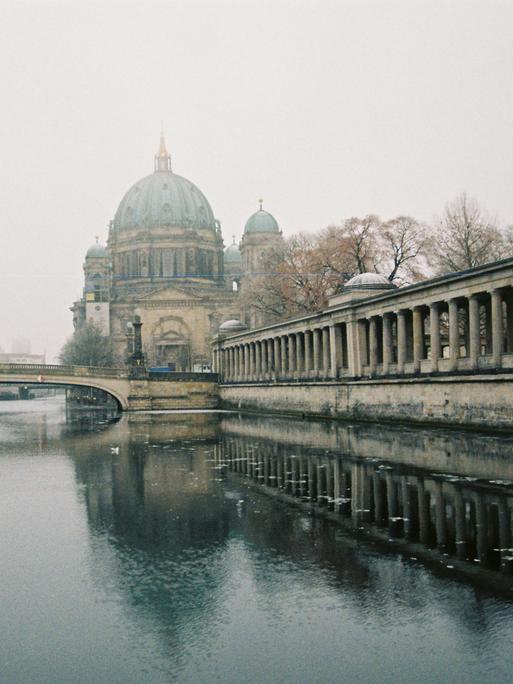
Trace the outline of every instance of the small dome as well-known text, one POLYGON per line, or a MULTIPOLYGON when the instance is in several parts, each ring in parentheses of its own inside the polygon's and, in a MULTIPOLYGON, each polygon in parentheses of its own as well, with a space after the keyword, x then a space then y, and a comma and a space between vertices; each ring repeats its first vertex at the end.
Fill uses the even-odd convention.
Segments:
POLYGON ((229 246, 228 246, 224 252, 224 264, 242 264, 242 259, 240 251, 236 243, 235 242, 229 246))
POLYGON ((86 258, 108 258, 108 254, 106 248, 97 241, 97 242, 88 249, 86 254, 86 258))
POLYGON ((219 328, 219 333, 226 333, 242 331, 247 329, 247 327, 244 323, 237 319, 230 319, 221 324, 219 328))
POLYGON ((262 233, 270 233, 279 234, 280 232, 279 225, 273 216, 268 212, 261 208, 261 209, 253 214, 247 221, 245 225, 244 232, 245 234, 262 233))
POLYGON ((376 273, 369 272, 355 275, 345 284, 345 288, 371 290, 396 289, 396 285, 390 282, 384 275, 376 273))

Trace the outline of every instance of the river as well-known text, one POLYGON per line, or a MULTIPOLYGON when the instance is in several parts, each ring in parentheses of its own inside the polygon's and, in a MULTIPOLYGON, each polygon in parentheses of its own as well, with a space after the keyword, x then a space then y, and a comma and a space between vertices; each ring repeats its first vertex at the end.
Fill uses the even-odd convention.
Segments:
POLYGON ((513 437, 453 431, 301 420, 217 412, 132 414, 112 422, 108 412, 67 411, 60 396, 43 400, 0 402, 0 682, 5 683, 139 682, 238 683, 511 682, 513 630, 513 437))

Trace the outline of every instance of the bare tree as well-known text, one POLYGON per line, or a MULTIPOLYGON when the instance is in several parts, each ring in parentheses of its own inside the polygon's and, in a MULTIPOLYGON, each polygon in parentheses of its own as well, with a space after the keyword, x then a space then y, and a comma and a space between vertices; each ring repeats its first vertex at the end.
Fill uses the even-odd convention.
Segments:
POLYGON ((381 225, 379 242, 381 246, 379 264, 379 270, 386 275, 390 281, 398 281, 402 283, 417 281, 423 277, 425 269, 425 257, 427 245, 427 229, 415 219, 409 216, 399 216, 381 225))
POLYGON ((416 281, 423 275, 426 238, 425 227, 409 216, 400 216, 384 223, 375 215, 369 214, 363 218, 351 217, 338 226, 331 226, 315 234, 298 234, 284 241, 281 247, 265 252, 260 261, 260 274, 246 279, 241 295, 243 304, 247 311, 259 312, 250 319, 265 323, 318 310, 326 306, 330 296, 340 291, 345 283, 355 274, 371 271, 384 273, 389 280, 402 283, 416 281))
POLYGON ((253 277, 245 283, 242 294, 243 304, 248 308, 252 308, 262 314, 261 318, 267 322, 320 309, 327 304, 327 298, 339 281, 338 275, 322 262, 318 245, 318 236, 299 233, 284 241, 283 245, 279 248, 268 251, 262 256, 260 264, 260 274, 253 277))
POLYGON ((502 232, 499 228, 496 221, 487 216, 476 200, 463 193, 452 202, 447 204, 443 216, 438 220, 434 230, 431 252, 431 258, 433 266, 438 273, 461 270, 473 267, 502 258, 507 255, 510 250, 502 232))

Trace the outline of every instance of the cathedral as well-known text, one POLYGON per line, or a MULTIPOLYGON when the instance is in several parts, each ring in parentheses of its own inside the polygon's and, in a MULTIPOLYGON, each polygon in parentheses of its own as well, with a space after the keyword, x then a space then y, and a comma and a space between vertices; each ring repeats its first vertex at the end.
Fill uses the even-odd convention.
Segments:
POLYGON ((83 297, 71 306, 75 330, 88 322, 94 322, 113 343, 119 360, 125 359, 130 348, 134 316, 139 314, 142 324, 143 349, 148 366, 180 371, 197 371, 210 369, 210 341, 224 321, 235 319, 252 328, 258 321, 255 312, 244 306, 241 294, 258 267, 263 251, 281 243, 282 235, 275 218, 261 207, 247 220, 240 245, 233 243, 225 249, 219 221, 215 219, 210 203, 198 187, 172 170, 171 158, 162 135, 159 148, 154 160, 154 171, 134 184, 123 197, 110 225, 107 245, 93 244, 85 255, 83 297))

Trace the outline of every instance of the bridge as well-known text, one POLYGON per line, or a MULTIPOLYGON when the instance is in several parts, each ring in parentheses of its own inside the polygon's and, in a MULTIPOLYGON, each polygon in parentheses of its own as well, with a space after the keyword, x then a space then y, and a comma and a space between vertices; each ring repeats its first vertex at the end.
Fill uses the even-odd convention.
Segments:
POLYGON ((217 407, 217 375, 210 373, 152 373, 143 368, 134 369, 104 368, 81 366, 22 364, 0 363, 0 384, 39 384, 52 387, 81 387, 101 390, 114 397, 121 411, 130 411, 160 409, 208 409, 217 407))

